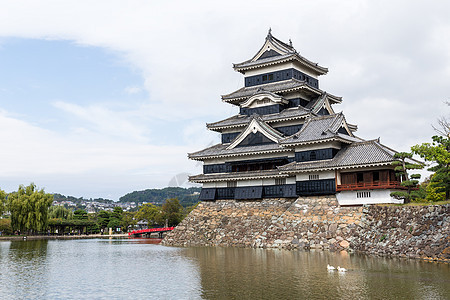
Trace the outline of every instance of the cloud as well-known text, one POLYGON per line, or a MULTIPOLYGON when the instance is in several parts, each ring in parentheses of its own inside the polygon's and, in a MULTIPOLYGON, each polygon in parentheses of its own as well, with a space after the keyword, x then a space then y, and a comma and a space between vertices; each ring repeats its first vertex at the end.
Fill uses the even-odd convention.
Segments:
POLYGON ((128 94, 140 94, 138 93, 142 92, 142 88, 141 87, 133 86, 129 86, 125 88, 125 92, 128 94))
MULTIPOLYGON (((80 124, 89 128, 95 135, 119 138, 123 139, 123 140, 148 141, 148 136, 150 129, 140 122, 134 118, 138 115, 138 111, 134 110, 130 111, 115 111, 103 105, 96 104, 90 105, 84 107, 80 105, 58 101, 57 101, 52 104, 67 114, 76 118, 76 124, 80 124)), ((75 128, 75 131, 86 133, 86 128, 75 128)))
POLYGON ((103 48, 114 53, 118 60, 143 76, 143 86, 128 86, 123 93, 146 97, 132 103, 123 103, 92 100, 88 105, 66 101, 57 101, 53 104, 67 120, 71 131, 51 131, 23 121, 18 111, 1 112, 0 116, 1 136, 8 146, 0 157, 6 168, 3 176, 29 174, 50 174, 45 180, 68 189, 70 185, 52 180, 51 174, 73 180, 88 193, 98 193, 97 189, 87 184, 89 180, 104 183, 117 193, 116 186, 123 182, 123 189, 136 187, 135 182, 142 186, 145 178, 148 187, 157 186, 178 173, 196 171, 195 163, 187 160, 186 153, 199 150, 218 137, 216 133, 207 133, 204 123, 217 121, 236 113, 236 109, 220 102, 220 95, 229 93, 243 86, 242 75, 231 70, 232 64, 251 58, 263 43, 268 28, 272 27, 273 34, 283 40, 291 38, 297 50, 304 56, 329 68, 329 74, 320 79, 321 89, 344 98, 343 104, 335 106, 336 111, 344 110, 348 121, 359 125, 358 134, 365 138, 380 138, 384 144, 405 151, 413 144, 428 140, 433 133, 430 124, 449 109, 442 102, 449 99, 450 54, 449 19, 450 2, 436 0, 433 5, 420 1, 286 1, 281 5, 272 1, 228 1, 219 5, 209 1, 190 2, 182 1, 157 2, 129 1, 33 1, 2 1, 0 12, 0 36, 74 41, 78 45, 103 48))
MULTIPOLYGON (((186 153, 193 150, 185 146, 160 146, 128 141, 123 139, 118 140, 113 137, 105 137, 101 139, 88 139, 79 137, 80 132, 76 132, 70 135, 58 135, 9 116, 3 110, 0 114, 0 127, 9 129, 0 131, 0 140, 5 141, 1 151, 0 162, 2 169, 0 176, 2 183, 2 188, 8 190, 16 189, 18 185, 17 180, 21 183, 27 184, 25 180, 34 181, 39 185, 44 185, 49 188, 48 184, 39 182, 39 178, 46 178, 46 182, 59 181, 56 185, 67 185, 63 178, 77 178, 76 186, 88 185, 93 176, 98 184, 112 181, 106 185, 112 187, 114 181, 117 185, 120 178, 135 178, 139 176, 146 178, 151 177, 153 181, 148 181, 146 186, 165 186, 171 177, 183 170, 190 172, 194 165, 186 159, 186 153), (16 181, 8 186, 4 186, 12 177, 16 181), (61 180, 49 179, 53 176, 60 177, 61 180)), ((55 192, 59 192, 56 186, 50 186, 55 192)), ((95 194, 95 189, 90 191, 95 194)), ((121 196, 116 194, 115 197, 121 196)))

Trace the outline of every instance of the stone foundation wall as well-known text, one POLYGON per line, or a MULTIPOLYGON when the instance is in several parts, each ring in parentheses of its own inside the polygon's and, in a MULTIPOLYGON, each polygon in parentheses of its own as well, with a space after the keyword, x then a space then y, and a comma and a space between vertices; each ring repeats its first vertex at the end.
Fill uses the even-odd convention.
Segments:
POLYGON ((444 261, 450 259, 449 235, 450 230, 449 205, 444 206, 394 207, 379 206, 357 207, 340 207, 335 196, 316 196, 307 198, 289 199, 266 199, 254 201, 219 200, 212 202, 202 202, 171 232, 164 239, 162 244, 177 246, 225 246, 267 248, 301 249, 354 250, 370 254, 424 258, 428 257, 444 261))
POLYGON ((212 202, 201 202, 173 231, 168 233, 164 239, 162 244, 180 246, 227 246, 252 247, 256 236, 262 235, 266 229, 286 211, 291 206, 294 201, 287 199, 272 199, 274 200, 251 201, 219 200, 212 202))
POLYGON ((163 241, 164 245, 187 246, 236 246, 240 247, 283 248, 291 249, 296 248, 303 248, 336 249, 348 247, 348 240, 352 235, 360 219, 362 208, 345 208, 339 207, 336 198, 332 196, 315 197, 292 199, 266 199, 255 201, 218 200, 214 202, 202 202, 172 232, 168 233, 163 241))
POLYGON ((372 206, 364 208, 360 224, 357 227, 351 240, 351 248, 357 251, 383 256, 389 256, 417 258, 450 262, 450 204, 439 206, 372 206))

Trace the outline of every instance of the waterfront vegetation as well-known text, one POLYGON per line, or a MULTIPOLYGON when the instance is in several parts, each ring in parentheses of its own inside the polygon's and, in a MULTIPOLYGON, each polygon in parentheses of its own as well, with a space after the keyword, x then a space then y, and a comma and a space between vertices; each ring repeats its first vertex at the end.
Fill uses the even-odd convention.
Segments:
POLYGON ((52 194, 45 193, 44 189, 39 189, 32 183, 28 186, 20 185, 18 191, 8 194, 0 190, 0 229, 1 235, 9 235, 18 234, 31 235, 42 234, 46 235, 106 233, 110 228, 115 232, 126 232, 135 228, 139 222, 141 226, 148 227, 176 226, 196 205, 184 208, 177 198, 166 199, 162 205, 146 204, 141 205, 137 211, 125 211, 117 205, 113 210, 102 210, 96 213, 88 213, 83 209, 73 210, 63 206, 51 206, 54 198, 52 194))
POLYGON ((404 179, 401 184, 408 190, 391 193, 391 196, 405 200, 405 203, 413 202, 418 203, 430 203, 442 202, 450 199, 450 123, 445 118, 438 121, 442 129, 435 129, 441 135, 436 135, 432 137, 432 143, 424 143, 412 146, 410 153, 406 152, 397 153, 394 157, 399 160, 393 163, 398 176, 404 179), (428 171, 433 172, 431 176, 427 178, 419 185, 420 174, 413 174, 408 177, 408 170, 421 169, 426 165, 419 162, 413 163, 407 160, 412 158, 414 154, 419 156, 424 160, 428 167, 428 171))

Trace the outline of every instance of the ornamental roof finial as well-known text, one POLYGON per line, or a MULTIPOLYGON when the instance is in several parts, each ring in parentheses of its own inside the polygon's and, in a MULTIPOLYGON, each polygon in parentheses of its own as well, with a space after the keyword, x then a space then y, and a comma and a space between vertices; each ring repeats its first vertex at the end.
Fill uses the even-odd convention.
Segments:
POLYGON ((268 35, 271 35, 271 27, 269 27, 268 35))
POLYGON ((289 39, 289 44, 292 48, 293 46, 291 39, 289 39))

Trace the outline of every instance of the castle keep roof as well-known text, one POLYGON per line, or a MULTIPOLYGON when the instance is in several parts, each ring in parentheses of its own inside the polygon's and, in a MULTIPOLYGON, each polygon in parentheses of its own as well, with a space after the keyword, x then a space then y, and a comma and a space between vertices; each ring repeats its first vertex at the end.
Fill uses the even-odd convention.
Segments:
POLYGON ((365 141, 355 142, 342 148, 334 158, 326 160, 322 160, 305 162, 295 162, 279 167, 280 172, 309 172, 313 170, 326 170, 343 169, 361 167, 385 165, 390 165, 395 160, 394 157, 395 151, 383 145, 377 140, 365 141))
POLYGON ((280 147, 277 143, 273 143, 269 144, 258 145, 243 147, 239 147, 228 149, 228 145, 220 144, 215 145, 200 151, 188 154, 188 158, 196 160, 202 160, 206 158, 230 157, 234 156, 251 155, 264 153, 268 153, 289 152, 289 149, 280 147))
POLYGON ((355 138, 347 126, 344 115, 341 113, 332 115, 320 116, 308 118, 302 128, 299 132, 285 139, 280 142, 281 145, 294 145, 308 143, 315 143, 332 140, 339 140, 346 143, 350 143, 360 141, 359 139, 355 138))
MULTIPOLYGON (((291 108, 283 110, 281 113, 275 114, 265 115, 259 116, 263 121, 270 124, 271 123, 277 122, 304 118, 309 115, 310 112, 304 108, 299 106, 300 107, 291 108)), ((246 125, 251 121, 252 116, 242 115, 238 114, 224 120, 212 123, 207 123, 207 128, 213 130, 219 130, 225 128, 237 127, 241 127, 246 125)))
MULTIPOLYGON (((245 100, 254 95, 262 90, 278 94, 290 92, 301 91, 312 96, 321 96, 324 92, 319 89, 313 87, 309 85, 304 81, 293 78, 292 79, 261 85, 248 87, 244 87, 230 94, 222 95, 222 101, 233 104, 237 104, 245 100)), ((342 98, 330 94, 326 94, 333 103, 340 103, 342 98)))
POLYGON ((317 75, 325 75, 329 70, 305 58, 298 53, 292 45, 293 43, 287 44, 272 36, 270 29, 265 41, 265 42, 261 48, 252 59, 237 64, 233 64, 233 68, 237 71, 244 73, 246 70, 253 69, 286 62, 294 61, 302 65, 317 75))

